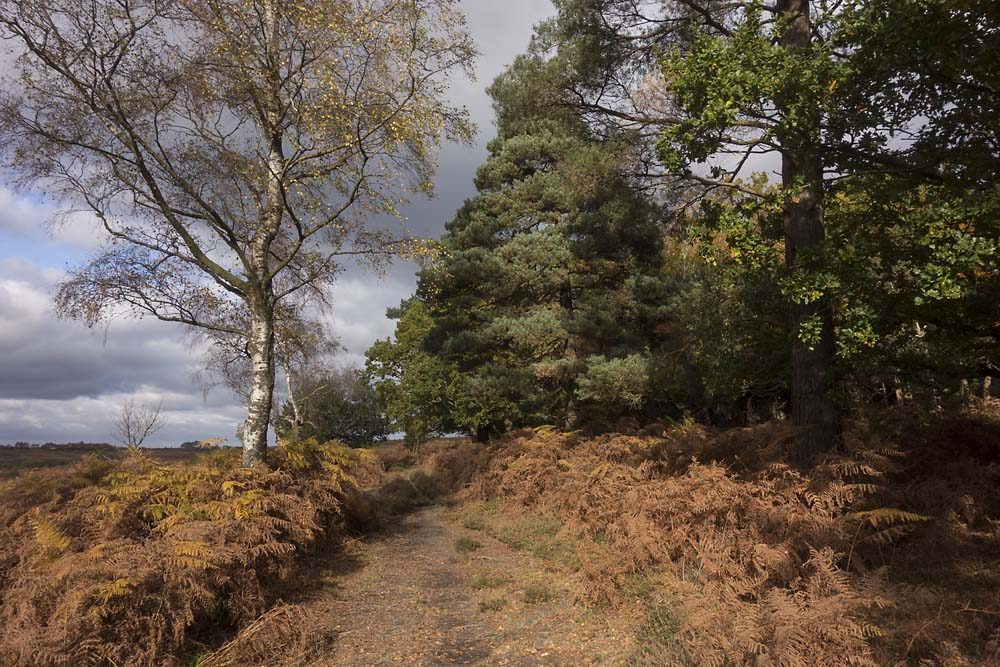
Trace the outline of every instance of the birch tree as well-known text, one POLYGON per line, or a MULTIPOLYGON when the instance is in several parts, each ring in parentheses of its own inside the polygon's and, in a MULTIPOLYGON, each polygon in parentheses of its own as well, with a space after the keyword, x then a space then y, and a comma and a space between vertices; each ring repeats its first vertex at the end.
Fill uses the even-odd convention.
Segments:
MULTIPOLYGON (((274 355, 277 384, 271 422, 278 436, 278 407, 281 400, 287 401, 289 407, 280 420, 282 424, 290 424, 289 433, 303 423, 301 404, 324 387, 320 379, 329 376, 334 369, 334 356, 344 349, 320 317, 311 318, 306 316, 306 304, 293 300, 282 304, 275 314, 275 340, 274 355)), ((249 400, 252 370, 247 337, 223 332, 209 331, 199 337, 199 342, 207 344, 202 366, 195 374, 195 378, 202 386, 206 394, 221 385, 245 400, 249 400)), ((245 321, 241 328, 247 329, 245 321)))
POLYGON ((0 31, 15 61, 6 70, 0 98, 0 139, 5 167, 21 184, 43 189, 71 209, 88 211, 99 219, 110 241, 91 261, 74 269, 57 294, 58 312, 91 324, 125 312, 246 338, 251 367, 248 414, 243 434, 245 465, 264 461, 275 378, 275 312, 286 299, 323 290, 348 256, 382 257, 401 248, 368 222, 375 214, 396 213, 408 196, 431 192, 436 150, 442 137, 468 139, 471 129, 466 113, 446 101, 448 76, 455 70, 469 69, 474 50, 455 0, 16 0, 0 0, 0 31))

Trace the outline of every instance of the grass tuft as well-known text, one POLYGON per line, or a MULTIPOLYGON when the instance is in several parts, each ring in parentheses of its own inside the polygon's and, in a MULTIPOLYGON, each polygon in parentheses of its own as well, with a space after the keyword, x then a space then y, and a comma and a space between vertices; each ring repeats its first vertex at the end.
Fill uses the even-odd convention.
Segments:
POLYGON ((548 602, 555 598, 555 593, 549 588, 543 585, 536 584, 525 587, 523 594, 523 601, 527 604, 539 604, 548 602))
POLYGON ((499 611, 506 607, 508 601, 504 598, 500 597, 477 603, 480 612, 499 611))
POLYGON ((467 554, 477 551, 482 548, 482 544, 474 539, 466 536, 461 536, 455 542, 455 548, 458 553, 467 554))
POLYGON ((475 590, 482 590, 502 587, 512 582, 511 578, 499 576, 491 576, 481 575, 473 578, 470 585, 475 590))

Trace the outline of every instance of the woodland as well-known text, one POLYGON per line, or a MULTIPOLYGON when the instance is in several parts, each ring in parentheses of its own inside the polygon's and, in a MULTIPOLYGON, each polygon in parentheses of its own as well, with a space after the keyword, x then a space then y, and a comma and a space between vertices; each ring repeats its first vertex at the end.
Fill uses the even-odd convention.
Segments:
POLYGON ((554 16, 536 26, 528 49, 489 85, 497 130, 474 177, 475 191, 434 239, 418 239, 376 223, 431 190, 440 143, 474 136, 466 111, 449 101, 450 81, 470 72, 476 49, 454 0, 94 0, 0 0, 0 34, 15 53, 0 100, 2 174, 95 214, 110 241, 91 261, 72 270, 54 297, 60 315, 93 326, 114 317, 145 316, 188 325, 206 350, 205 372, 247 400, 241 452, 207 443, 185 461, 157 459, 133 441, 123 456, 88 455, 73 463, 0 478, 0 664, 22 666, 426 664, 961 667, 1000 665, 1000 400, 992 383, 1000 365, 1000 3, 977 0, 553 0, 554 16), (380 267, 398 257, 419 262, 416 291, 390 312, 396 333, 370 345, 363 368, 334 368, 336 343, 318 315, 346 260, 380 267), (444 649, 394 631, 407 604, 439 605, 448 622, 444 649), (350 597, 366 571, 387 561, 385 617, 369 622, 371 591, 350 597), (517 636, 488 634, 484 626, 528 627, 533 609, 576 619, 517 636), (536 572, 529 583, 487 567, 491 559, 536 572), (352 610, 383 638, 360 641, 352 610), (335 582, 298 597, 288 593, 324 576, 335 582))

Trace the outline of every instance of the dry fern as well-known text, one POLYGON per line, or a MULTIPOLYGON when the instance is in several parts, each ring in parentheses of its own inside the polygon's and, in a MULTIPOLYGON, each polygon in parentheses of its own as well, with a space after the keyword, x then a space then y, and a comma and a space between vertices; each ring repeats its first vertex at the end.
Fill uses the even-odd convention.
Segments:
POLYGON ((238 467, 238 452, 211 449, 194 465, 164 465, 137 450, 115 464, 88 459, 69 467, 36 472, 0 484, 0 535, 6 547, 0 559, 0 665, 15 667, 114 665, 125 667, 165 664, 170 657, 190 647, 194 630, 207 623, 238 628, 250 624, 265 612, 265 588, 280 581, 297 553, 309 549, 321 536, 335 537, 344 531, 348 511, 354 512, 364 502, 351 473, 368 465, 359 454, 338 445, 304 441, 281 446, 271 457, 271 467, 249 470, 238 467))
POLYGON ((959 428, 942 424, 927 431, 913 430, 905 414, 882 413, 878 432, 860 423, 850 426, 847 453, 829 457, 806 475, 781 462, 792 435, 788 426, 772 424, 722 433, 691 425, 637 436, 616 434, 587 438, 548 429, 520 433, 492 447, 490 460, 462 496, 471 501, 501 500, 512 517, 524 511, 558 518, 563 532, 578 542, 583 600, 612 605, 635 604, 625 591, 637 571, 656 579, 670 604, 670 633, 666 632, 661 605, 650 608, 648 625, 659 628, 661 637, 632 657, 635 665, 793 665, 813 666, 933 664, 942 667, 999 664, 1000 570, 1000 479, 1000 403, 994 413, 973 415, 984 444, 973 442, 964 450, 941 451, 955 441, 937 429, 959 428), (937 584, 902 584, 909 577, 937 584), (995 461, 983 463, 981 457, 992 450, 995 461), (977 612, 961 610, 975 599, 977 612))

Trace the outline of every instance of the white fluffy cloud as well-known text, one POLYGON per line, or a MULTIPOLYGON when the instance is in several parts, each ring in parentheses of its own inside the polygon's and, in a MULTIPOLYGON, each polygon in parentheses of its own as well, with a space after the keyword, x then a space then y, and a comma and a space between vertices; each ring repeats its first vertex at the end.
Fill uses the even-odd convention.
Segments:
POLYGON ((0 187, 0 230, 11 233, 23 235, 33 233, 35 226, 49 217, 51 213, 42 204, 33 202, 26 198, 15 193, 12 189, 5 187, 0 187))
POLYGON ((82 254, 98 248, 107 237, 94 214, 84 211, 63 211, 52 204, 0 185, 0 233, 12 241, 16 240, 22 243, 33 243, 48 247, 61 246, 72 254, 82 254))

